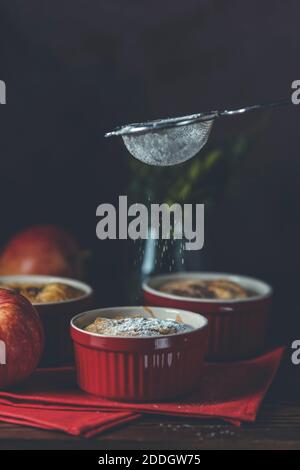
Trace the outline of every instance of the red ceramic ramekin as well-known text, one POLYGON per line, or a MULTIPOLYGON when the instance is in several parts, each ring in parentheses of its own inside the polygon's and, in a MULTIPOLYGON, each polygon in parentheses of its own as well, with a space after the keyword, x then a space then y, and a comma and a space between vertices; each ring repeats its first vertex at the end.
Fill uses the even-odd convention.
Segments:
POLYGON ((45 284, 54 282, 69 285, 83 292, 81 296, 70 300, 56 302, 38 303, 33 304, 38 312, 43 325, 45 340, 43 354, 38 367, 57 367, 74 363, 74 357, 72 343, 70 338, 69 329, 70 321, 75 314, 92 307, 92 298, 93 292, 90 286, 80 281, 61 277, 48 276, 42 275, 11 275, 9 276, 0 276, 0 284, 13 284, 17 283, 32 284, 45 284))
POLYGON ((258 354, 266 347, 266 335, 268 327, 272 293, 272 288, 267 284, 259 280, 244 276, 224 273, 180 273, 155 276, 143 284, 144 303, 151 306, 170 307, 184 309, 203 314, 208 320, 208 348, 206 358, 210 360, 233 360, 246 358, 258 354), (237 283, 255 295, 250 297, 232 300, 225 300, 183 297, 162 292, 158 289, 165 282, 182 279, 204 279, 208 280, 219 279, 226 279, 237 283))
POLYGON ((198 379, 207 346, 207 320, 202 316, 189 312, 175 309, 163 308, 154 308, 150 310, 146 307, 119 307, 87 311, 75 316, 71 322, 71 334, 74 344, 77 378, 80 388, 89 393, 110 399, 122 401, 134 401, 138 402, 160 400, 181 395, 192 389, 198 379), (100 335, 87 332, 82 329, 100 316, 111 318, 121 314, 127 316, 134 314, 141 314, 146 317, 153 316, 157 318, 179 320, 193 327, 191 331, 177 334, 153 337, 123 337, 100 335))

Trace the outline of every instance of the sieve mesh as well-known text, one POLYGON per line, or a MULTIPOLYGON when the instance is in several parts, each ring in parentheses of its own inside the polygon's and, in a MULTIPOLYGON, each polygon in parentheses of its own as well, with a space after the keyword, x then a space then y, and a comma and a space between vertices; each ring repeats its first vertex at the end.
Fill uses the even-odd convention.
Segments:
POLYGON ((181 163, 195 156, 207 142, 212 126, 213 120, 198 122, 192 124, 158 130, 136 135, 132 134, 122 136, 126 147, 135 158, 149 165, 162 166, 168 166, 181 163))

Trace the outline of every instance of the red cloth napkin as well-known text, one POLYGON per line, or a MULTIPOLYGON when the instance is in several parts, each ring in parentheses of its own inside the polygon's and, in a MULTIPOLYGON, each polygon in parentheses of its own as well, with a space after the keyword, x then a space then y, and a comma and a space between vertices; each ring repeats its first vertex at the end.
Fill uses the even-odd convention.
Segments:
POLYGON ((157 403, 122 403, 91 396, 79 390, 75 381, 75 374, 73 368, 63 369, 46 369, 37 371, 29 381, 10 391, 0 391, 0 420, 10 422, 19 422, 23 424, 50 429, 59 429, 72 434, 93 435, 118 424, 135 419, 142 413, 151 413, 191 417, 205 418, 209 417, 220 418, 228 422, 238 425, 242 422, 249 422, 254 421, 261 403, 275 375, 283 356, 284 348, 278 348, 261 356, 246 361, 226 363, 211 363, 207 364, 201 374, 197 388, 191 395, 176 400, 157 403))
POLYGON ((92 437, 109 429, 136 419, 141 415, 136 414, 138 413, 115 411, 116 412, 91 410, 87 411, 79 410, 73 411, 69 410, 48 408, 47 406, 34 408, 25 406, 13 407, 15 406, 0 404, 0 421, 34 427, 47 430, 53 430, 62 431, 75 436, 81 435, 85 437, 92 437))

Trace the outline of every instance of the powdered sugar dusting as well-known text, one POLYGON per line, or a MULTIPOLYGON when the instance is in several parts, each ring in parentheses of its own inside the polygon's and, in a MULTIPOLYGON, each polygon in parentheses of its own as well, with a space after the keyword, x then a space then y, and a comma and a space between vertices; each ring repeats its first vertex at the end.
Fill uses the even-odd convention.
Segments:
POLYGON ((166 319, 139 317, 108 318, 98 317, 94 322, 85 328, 86 331, 93 333, 110 336, 141 337, 154 336, 169 335, 187 332, 192 330, 192 327, 184 323, 173 320, 166 319))

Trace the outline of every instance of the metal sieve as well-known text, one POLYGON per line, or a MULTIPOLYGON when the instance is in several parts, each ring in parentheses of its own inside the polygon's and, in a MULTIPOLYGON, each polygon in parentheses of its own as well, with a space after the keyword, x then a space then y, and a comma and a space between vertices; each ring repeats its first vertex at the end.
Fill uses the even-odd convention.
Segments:
POLYGON ((290 101, 279 101, 270 103, 254 105, 232 110, 214 111, 173 118, 155 120, 142 123, 136 123, 123 126, 105 134, 105 137, 121 136, 127 149, 137 159, 149 165, 162 166, 166 166, 178 164, 190 159, 198 153, 206 143, 212 128, 215 118, 232 116, 256 110, 290 104, 290 101))

